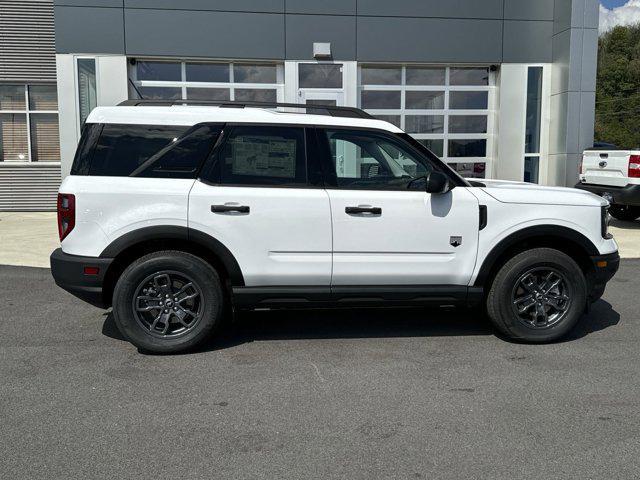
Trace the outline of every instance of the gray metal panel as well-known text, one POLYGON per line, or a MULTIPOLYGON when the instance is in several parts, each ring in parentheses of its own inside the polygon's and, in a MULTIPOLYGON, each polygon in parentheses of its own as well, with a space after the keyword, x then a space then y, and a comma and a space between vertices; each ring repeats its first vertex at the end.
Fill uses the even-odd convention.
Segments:
POLYGON ((595 102, 596 96, 595 92, 581 92, 580 103, 580 122, 578 152, 582 151, 593 146, 594 134, 595 112, 595 102))
POLYGON ((552 61, 552 43, 553 21, 526 21, 508 20, 504 22, 504 33, 503 62, 514 63, 529 63, 536 62, 547 63, 552 61))
POLYGON ((583 91, 596 91, 596 85, 597 64, 598 34, 598 29, 583 29, 583 43, 582 48, 581 71, 580 77, 581 83, 579 88, 583 91))
POLYGON ((55 6, 56 36, 55 41, 57 53, 124 53, 124 30, 122 9, 91 7, 77 7, 55 6))
POLYGON ((168 10, 132 9, 125 9, 127 54, 134 55, 151 55, 259 59, 283 59, 285 51, 284 28, 284 14, 270 14, 168 10))
POLYGON ((554 35, 571 27, 571 6, 572 0, 555 0, 554 9, 554 35))
POLYGON ((284 0, 181 0, 178 2, 175 0, 124 0, 125 8, 141 8, 160 9, 183 10, 225 11, 257 12, 278 13, 284 13, 284 0))
POLYGON ((592 28, 597 29, 599 26, 599 4, 598 0, 585 0, 584 28, 592 28))
POLYGON ((543 20, 552 21, 554 18, 554 0, 505 0, 504 9, 504 19, 523 20, 543 20))
POLYGON ((431 17, 497 19, 503 19, 503 0, 392 0, 358 0, 358 15, 389 16, 424 17, 431 17))
POLYGON ((313 59, 313 42, 331 42, 332 58, 338 60, 354 60, 356 55, 356 18, 352 16, 293 15, 287 15, 286 22, 286 55, 288 59, 300 60, 305 59, 313 59))
MULTIPOLYGON (((554 35, 552 39, 552 47, 553 57, 552 59, 554 66, 552 73, 551 91, 552 95, 564 92, 568 90, 569 82, 569 72, 571 53, 571 29, 567 29, 558 34, 554 35)), ((575 48, 575 41, 573 47, 575 48)))
POLYGON ((287 0, 286 5, 286 13, 314 14, 345 15, 355 15, 357 10, 356 5, 357 0, 324 0, 320 1, 298 0, 287 0))
POLYGON ((361 61, 454 62, 483 63, 499 63, 502 58, 502 20, 478 20, 358 17, 357 30, 357 59, 361 61))
POLYGON ((53 2, 55 6, 75 6, 98 7, 115 7, 122 8, 124 5, 124 0, 54 0, 53 2))
POLYGON ((53 3, 49 0, 0 2, 0 81, 24 82, 41 81, 55 82, 56 78, 53 3))
POLYGON ((57 192, 61 182, 61 165, 49 165, 40 163, 24 164, 16 164, 12 165, 7 162, 0 165, 0 211, 56 211, 57 192))

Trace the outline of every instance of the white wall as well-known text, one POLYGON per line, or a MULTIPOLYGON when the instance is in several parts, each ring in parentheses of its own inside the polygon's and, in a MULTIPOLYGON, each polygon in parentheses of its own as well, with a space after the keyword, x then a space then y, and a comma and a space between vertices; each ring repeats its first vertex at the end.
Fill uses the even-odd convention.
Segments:
POLYGON ((499 91, 499 100, 498 145, 497 158, 494 174, 495 178, 504 180, 523 181, 524 173, 526 112, 528 68, 532 66, 543 66, 542 101, 539 162, 539 183, 545 185, 564 185, 564 175, 558 175, 555 169, 549 168, 549 137, 551 121, 550 115, 551 69, 551 64, 502 64, 498 81, 499 91))

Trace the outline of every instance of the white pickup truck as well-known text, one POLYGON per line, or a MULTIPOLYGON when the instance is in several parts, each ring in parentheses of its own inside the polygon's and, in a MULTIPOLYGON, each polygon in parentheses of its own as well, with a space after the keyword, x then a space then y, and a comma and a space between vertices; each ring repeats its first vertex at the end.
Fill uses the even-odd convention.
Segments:
POLYGON ((619 220, 630 221, 640 218, 640 150, 626 150, 593 148, 584 152, 579 177, 579 182, 576 187, 599 195, 607 199, 611 203, 610 214, 619 220))

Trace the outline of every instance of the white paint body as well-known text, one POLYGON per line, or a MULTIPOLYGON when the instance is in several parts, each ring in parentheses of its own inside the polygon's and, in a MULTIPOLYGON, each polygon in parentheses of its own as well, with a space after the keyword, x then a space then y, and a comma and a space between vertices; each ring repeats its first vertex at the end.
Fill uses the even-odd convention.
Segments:
MULTIPOLYGON (((601 255, 617 251, 616 241, 601 236, 601 208, 607 201, 581 190, 486 180, 486 187, 457 187, 444 195, 411 191, 340 190, 317 188, 277 188, 212 186, 197 180, 124 177, 67 176, 59 190, 76 196, 76 226, 62 242, 63 251, 73 255, 98 256, 112 242, 129 232, 148 226, 179 226, 201 231, 215 238, 228 248, 238 262, 247 286, 410 285, 471 285, 492 248, 512 233, 535 225, 555 225, 579 232, 591 241, 601 255), (379 206, 383 213, 378 216, 350 216, 345 213, 345 206, 379 206), (210 206, 230 203, 250 206, 250 214, 213 213, 210 206), (487 205, 488 225, 479 230, 479 205, 487 205), (451 237, 462 237, 462 244, 456 248, 450 244, 451 237)), ((396 127, 384 121, 282 113, 257 109, 227 109, 207 107, 96 108, 89 117, 91 122, 191 125, 206 121, 366 127, 401 132, 396 127)))

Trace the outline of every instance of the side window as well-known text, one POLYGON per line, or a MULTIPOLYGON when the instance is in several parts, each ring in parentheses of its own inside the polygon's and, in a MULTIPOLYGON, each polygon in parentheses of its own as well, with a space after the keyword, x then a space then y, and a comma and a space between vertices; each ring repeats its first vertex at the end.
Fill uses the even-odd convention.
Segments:
POLYGON ((345 130, 325 130, 331 158, 331 168, 335 170, 335 180, 337 188, 354 189, 404 190, 419 186, 413 180, 423 177, 433 170, 432 166, 427 161, 395 139, 384 134, 367 131, 345 130))
POLYGON ((171 145, 191 127, 185 126, 165 126, 110 124, 104 124, 101 134, 94 151, 88 174, 98 176, 128 176, 150 158, 165 148, 171 145))
POLYGON ((103 127, 103 124, 89 123, 85 123, 82 130, 82 135, 78 146, 75 155, 71 170, 71 175, 89 175, 92 158, 103 127))
POLYGON ((221 125, 204 124, 195 126, 181 138, 165 147, 147 160, 130 175, 132 176, 159 178, 194 178, 201 164, 209 155, 222 129, 221 125))
POLYGON ((305 154, 305 137, 303 128, 260 126, 238 126, 233 128, 220 152, 217 160, 219 183, 223 184, 234 185, 278 186, 307 186, 307 174, 305 154))

